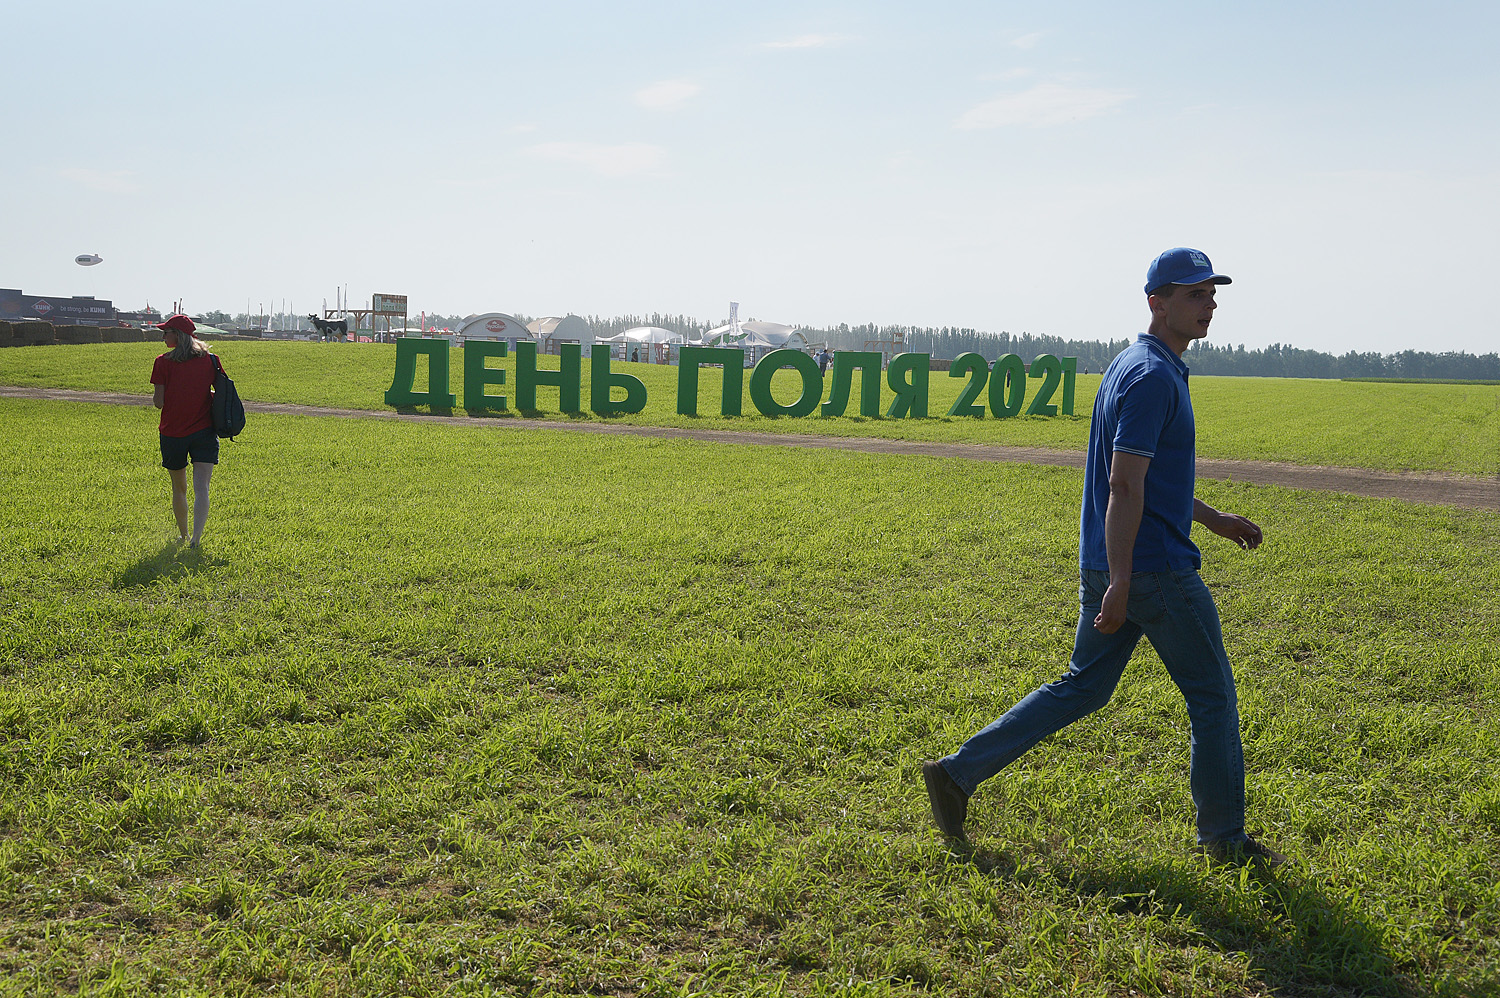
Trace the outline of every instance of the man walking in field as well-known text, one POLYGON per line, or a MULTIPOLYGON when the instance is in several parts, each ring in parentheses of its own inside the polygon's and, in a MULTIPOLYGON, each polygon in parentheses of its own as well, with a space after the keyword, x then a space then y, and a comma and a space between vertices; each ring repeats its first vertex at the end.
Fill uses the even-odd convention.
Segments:
POLYGON ((1215 308, 1216 286, 1229 283, 1197 249, 1175 248, 1163 253, 1149 266, 1145 290, 1152 317, 1147 332, 1115 359, 1106 371, 1093 410, 1080 525, 1080 615, 1070 667, 1061 679, 1038 688, 944 759, 922 763, 935 823, 948 837, 963 838, 968 799, 978 786, 1046 737, 1103 706, 1109 700, 1142 634, 1151 642, 1186 700, 1191 726, 1190 786, 1196 808, 1198 845, 1214 859, 1278 866, 1285 858, 1244 832, 1244 769, 1235 686, 1212 596, 1198 575, 1201 554, 1189 537, 1193 521, 1251 551, 1262 542, 1262 529, 1245 517, 1221 512, 1195 498, 1195 428, 1183 353, 1193 341, 1206 336, 1215 308))

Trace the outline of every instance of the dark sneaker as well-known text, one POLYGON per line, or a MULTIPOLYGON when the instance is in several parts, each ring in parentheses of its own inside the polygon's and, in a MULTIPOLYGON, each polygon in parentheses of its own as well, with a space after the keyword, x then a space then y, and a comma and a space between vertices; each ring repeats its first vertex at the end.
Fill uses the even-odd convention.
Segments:
POLYGON ((922 762, 922 772, 928 793, 934 820, 944 835, 951 838, 962 839, 966 837, 963 826, 966 818, 968 795, 955 783, 941 762, 929 761, 922 762))
POLYGON ((1241 842, 1216 842, 1200 847, 1200 851, 1217 863, 1237 865, 1253 865, 1268 870, 1277 868, 1287 863, 1287 857, 1250 836, 1241 842))

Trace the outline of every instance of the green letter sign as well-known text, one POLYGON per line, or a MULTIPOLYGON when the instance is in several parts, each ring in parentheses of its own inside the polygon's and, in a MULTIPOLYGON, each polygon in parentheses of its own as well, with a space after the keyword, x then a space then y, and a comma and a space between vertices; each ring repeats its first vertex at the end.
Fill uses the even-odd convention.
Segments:
POLYGON ((636 377, 626 374, 615 375, 610 372, 610 347, 605 344, 594 344, 591 348, 591 410, 601 416, 639 413, 646 405, 647 393, 644 384, 636 377), (622 387, 626 392, 626 399, 616 403, 610 399, 612 387, 622 387))
POLYGON ((560 351, 560 371, 539 371, 536 366, 537 343, 519 340, 516 351, 516 407, 521 410, 536 410, 536 389, 538 385, 559 387, 559 412, 581 412, 581 347, 577 344, 562 344, 560 351))
POLYGON ((491 357, 506 358, 508 345, 503 341, 471 340, 464 344, 464 408, 472 413, 490 409, 506 411, 506 397, 502 394, 493 396, 486 393, 486 385, 504 385, 506 380, 506 370, 488 368, 485 361, 491 357))
POLYGON ((392 384, 384 396, 386 404, 397 407, 424 405, 439 407, 452 407, 457 401, 450 388, 449 344, 447 338, 399 337, 397 341, 396 365, 392 384), (419 393, 414 390, 417 358, 425 354, 428 358, 428 391, 419 393))
POLYGON ((929 376, 929 355, 916 353, 902 353, 892 359, 887 371, 887 384, 896 393, 887 411, 887 417, 926 419, 928 414, 929 376))
POLYGON ((1020 358, 1013 354, 1006 354, 997 359, 990 376, 989 389, 990 411, 997 418, 1009 418, 1019 415, 1023 403, 1026 385, 1026 369, 1020 358))
MULTIPOLYGON (((750 375, 750 397, 757 411, 766 416, 798 418, 820 410, 824 417, 842 416, 849 406, 855 369, 861 373, 859 415, 880 419, 882 353, 871 351, 838 351, 826 381, 813 359, 800 350, 778 349, 763 356, 750 375), (788 368, 796 371, 803 389, 794 402, 781 404, 770 389, 778 371, 788 368), (828 398, 819 404, 824 387, 830 387, 828 398)), ((980 396, 987 391, 988 411, 997 419, 1021 415, 1074 415, 1077 359, 1040 354, 1028 368, 1015 354, 1002 355, 990 366, 979 353, 967 352, 952 361, 948 377, 969 379, 946 415, 983 417, 987 409, 980 396), (1025 403, 1029 378, 1041 381, 1028 407, 1025 403)), ((447 338, 398 338, 393 383, 384 395, 387 406, 451 408, 457 399, 450 391, 450 350, 447 338), (417 366, 421 357, 427 357, 427 391, 416 392, 417 366)), ((562 344, 557 371, 538 370, 536 342, 518 341, 515 353, 515 405, 521 411, 537 410, 537 386, 557 387, 561 412, 581 412, 582 352, 579 344, 562 344)), ((678 359, 677 414, 697 416, 701 366, 722 365, 721 415, 740 416, 744 405, 743 349, 682 346, 678 359)), ((647 404, 647 387, 637 376, 612 373, 610 348, 603 343, 591 346, 590 410, 602 416, 643 412, 647 404), (613 400, 613 390, 624 389, 625 399, 613 400)), ((928 418, 931 361, 929 354, 903 353, 893 357, 883 379, 894 395, 884 415, 888 418, 928 418)), ((464 346, 464 400, 469 411, 507 410, 507 396, 487 393, 488 385, 506 385, 507 369, 487 366, 488 358, 507 358, 507 343, 475 339, 464 346)))
POLYGON ((824 402, 821 410, 823 416, 842 416, 847 407, 852 386, 852 370, 857 367, 861 370, 860 415, 875 418, 879 416, 880 374, 883 359, 881 353, 870 351, 841 351, 834 354, 831 377, 832 385, 828 401, 824 402))
POLYGON ((955 359, 949 371, 949 378, 959 378, 969 375, 969 381, 948 411, 948 416, 964 416, 983 417, 985 406, 975 401, 984 387, 989 376, 989 365, 979 353, 967 352, 955 359))
POLYGON ((822 375, 813 359, 801 350, 783 349, 767 353, 756 365, 751 376, 750 391, 752 403, 761 414, 771 416, 802 417, 809 414, 818 406, 822 390, 822 375), (784 407, 772 397, 770 385, 775 372, 784 367, 792 367, 799 373, 802 383, 802 392, 796 401, 784 407))
POLYGON ((740 416, 742 411, 744 353, 742 349, 683 346, 679 351, 679 364, 677 408, 678 415, 697 416, 699 369, 702 364, 720 364, 723 368, 723 384, 721 402, 721 416, 740 416))

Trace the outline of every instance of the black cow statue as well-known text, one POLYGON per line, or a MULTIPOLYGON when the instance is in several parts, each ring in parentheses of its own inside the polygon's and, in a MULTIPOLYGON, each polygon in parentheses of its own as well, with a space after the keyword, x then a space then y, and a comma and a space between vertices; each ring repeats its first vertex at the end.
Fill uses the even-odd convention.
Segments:
POLYGON ((336 340, 341 340, 346 338, 348 334, 347 320, 327 320, 319 318, 313 314, 308 314, 308 318, 313 324, 322 339, 332 338, 336 340))

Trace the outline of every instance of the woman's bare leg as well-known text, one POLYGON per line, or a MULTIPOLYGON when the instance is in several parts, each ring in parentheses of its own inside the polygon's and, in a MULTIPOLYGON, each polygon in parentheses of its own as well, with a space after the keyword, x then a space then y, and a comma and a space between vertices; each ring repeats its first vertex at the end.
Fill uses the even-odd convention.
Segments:
POLYGON ((215 465, 208 463, 193 463, 194 504, 193 509, 193 531, 189 545, 197 547, 207 522, 210 504, 209 499, 210 481, 215 465))
POLYGON ((180 469, 169 469, 172 491, 172 508, 179 534, 178 541, 186 540, 188 535, 188 508, 187 495, 186 468, 180 469))

